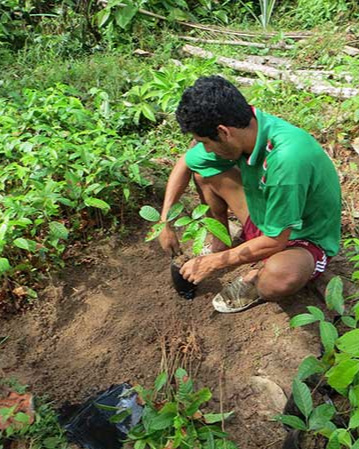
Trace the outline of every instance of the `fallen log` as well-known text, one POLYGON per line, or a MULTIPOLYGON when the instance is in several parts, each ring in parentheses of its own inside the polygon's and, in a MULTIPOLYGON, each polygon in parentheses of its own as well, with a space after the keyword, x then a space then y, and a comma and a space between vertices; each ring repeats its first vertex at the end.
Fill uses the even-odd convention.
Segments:
POLYGON ((306 90, 315 94, 323 95, 324 94, 335 97, 345 99, 350 98, 359 94, 359 89, 342 86, 334 86, 324 80, 320 81, 307 75, 303 80, 303 75, 294 72, 282 70, 272 67, 264 65, 252 63, 246 60, 241 61, 230 58, 215 55, 211 52, 198 47, 194 47, 190 45, 186 45, 182 48, 185 53, 205 59, 209 59, 214 58, 218 64, 231 68, 237 71, 256 74, 261 73, 270 78, 277 79, 293 83, 299 90, 306 90))
POLYGON ((273 44, 268 44, 239 40, 227 40, 205 39, 182 35, 178 36, 175 36, 183 40, 208 44, 223 45, 243 46, 257 48, 263 48, 289 50, 293 49, 295 47, 292 45, 288 45, 283 43, 273 44))

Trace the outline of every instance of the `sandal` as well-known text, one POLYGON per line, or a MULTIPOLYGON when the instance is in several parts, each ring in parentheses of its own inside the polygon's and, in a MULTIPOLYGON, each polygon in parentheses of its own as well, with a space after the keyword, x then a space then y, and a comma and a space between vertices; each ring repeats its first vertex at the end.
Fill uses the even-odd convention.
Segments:
POLYGON ((216 311, 223 313, 229 313, 240 312, 265 302, 262 298, 258 297, 258 293, 254 284, 250 282, 245 282, 241 276, 221 290, 222 291, 214 297, 212 303, 216 311))

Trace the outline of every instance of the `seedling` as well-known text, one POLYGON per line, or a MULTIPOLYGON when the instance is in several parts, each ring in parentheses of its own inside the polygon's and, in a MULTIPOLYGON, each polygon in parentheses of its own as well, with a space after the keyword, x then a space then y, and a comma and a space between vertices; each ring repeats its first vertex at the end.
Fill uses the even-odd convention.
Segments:
POLYGON ((142 207, 139 213, 142 218, 155 223, 147 235, 145 240, 149 241, 153 240, 159 236, 167 223, 172 222, 175 228, 183 228, 181 243, 193 240, 192 251, 195 256, 199 255, 203 249, 208 232, 221 241, 230 248, 231 244, 231 238, 228 231, 224 225, 217 220, 204 215, 209 211, 209 206, 202 204, 196 207, 188 217, 188 215, 178 218, 184 208, 183 204, 177 203, 169 210, 165 223, 160 220, 160 214, 154 207, 147 205, 142 207))
POLYGON ((200 408, 213 397, 211 391, 207 388, 195 391, 193 382, 184 369, 178 368, 174 375, 175 385, 170 385, 167 373, 161 373, 157 378, 154 385, 154 389, 147 390, 140 386, 134 387, 138 394, 138 401, 144 405, 143 415, 140 423, 129 432, 127 443, 133 443, 135 449, 190 448, 205 449, 203 448, 236 449, 236 445, 227 439, 228 434, 217 425, 232 416, 234 412, 224 413, 204 413, 200 408))

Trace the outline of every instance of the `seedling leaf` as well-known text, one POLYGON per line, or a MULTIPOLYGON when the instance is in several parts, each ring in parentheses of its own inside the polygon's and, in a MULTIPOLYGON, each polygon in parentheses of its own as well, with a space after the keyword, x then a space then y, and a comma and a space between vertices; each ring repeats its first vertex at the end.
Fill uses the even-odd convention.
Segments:
POLYGON ((285 425, 287 425, 295 429, 304 430, 302 431, 307 430, 306 424, 305 424, 303 420, 296 416, 290 415, 278 415, 274 417, 275 420, 280 422, 285 425))
POLYGON ((208 231, 221 241, 230 248, 232 244, 231 239, 231 238, 226 227, 221 223, 218 221, 214 219, 209 217, 205 217, 202 221, 206 227, 208 231))
POLYGON ((313 407, 313 404, 310 391, 307 385, 296 378, 295 378, 293 382, 293 386, 292 388, 294 401, 297 406, 302 413, 307 419, 312 411, 313 407))
POLYGON ((210 413, 208 414, 204 414, 204 419, 207 424, 211 424, 219 422, 223 422, 221 421, 227 419, 232 416, 233 416, 234 412, 232 410, 231 412, 215 414, 210 413))
POLYGON ((160 214, 156 209, 151 206, 147 205, 145 205, 140 209, 139 214, 142 218, 148 221, 156 222, 160 221, 160 214))
POLYGON ((353 356, 359 356, 359 329, 355 329, 355 330, 350 331, 345 334, 339 338, 336 344, 337 346, 340 350, 353 356))
POLYGON ((156 379, 155 382, 155 388, 158 393, 166 383, 168 378, 167 374, 168 373, 164 372, 160 374, 159 374, 156 379))
POLYGON ((186 217, 182 217, 177 220, 176 221, 174 224, 175 227, 178 227, 185 226, 191 223, 192 222, 192 218, 185 216, 186 217))
POLYGON ((335 276, 335 277, 331 279, 326 288, 325 296, 325 300, 329 310, 335 310, 341 315, 343 314, 344 310, 343 287, 343 282, 339 276, 335 276))
POLYGON ((201 217, 209 210, 209 206, 204 204, 200 204, 193 210, 192 215, 192 219, 196 220, 201 217))
POLYGON ((359 428, 359 410, 356 410, 354 414, 351 417, 349 423, 349 429, 359 428))
POLYGON ((62 223, 55 221, 51 222, 49 224, 50 231, 53 237, 57 239, 62 239, 66 240, 68 238, 69 232, 65 226, 62 223))
POLYGON ((9 262, 7 258, 0 258, 0 274, 2 274, 11 269, 10 263, 9 262))
POLYGON ((327 373, 329 385, 339 391, 349 386, 352 382, 355 376, 359 371, 359 364, 357 360, 346 360, 331 368, 327 373))
POLYGON ((100 209, 104 212, 106 213, 110 210, 111 206, 106 202, 100 199, 98 199, 93 197, 89 197, 84 200, 85 205, 89 207, 92 207, 100 209))
POLYGON ((194 255, 199 255, 201 252, 203 248, 205 240, 207 235, 207 231, 206 228, 202 227, 197 232, 195 236, 192 249, 194 255))
POLYGON ((317 320, 322 321, 325 319, 324 313, 318 308, 313 306, 308 306, 307 308, 308 310, 317 320))
POLYGON ((290 320, 290 326, 293 327, 293 328, 302 326, 316 322, 318 319, 311 314, 303 313, 305 314, 301 314, 297 315, 290 320))
POLYGON ((307 356, 301 363, 298 369, 298 371, 297 378, 302 381, 303 381, 312 375, 318 373, 323 373, 325 369, 318 359, 313 356, 307 356))
POLYGON ((165 223, 157 223, 153 225, 151 229, 146 236, 145 241, 147 242, 153 240, 158 237, 166 225, 165 223))
POLYGON ((342 316, 341 319, 344 324, 348 327, 355 329, 356 328, 357 320, 350 316, 342 316))
POLYGON ((335 342, 338 338, 338 334, 337 330, 333 324, 325 321, 321 321, 319 325, 320 329, 320 334, 322 343, 326 352, 331 352, 334 348, 335 342))
POLYGON ((175 219, 183 210, 184 206, 180 203, 175 203, 170 209, 166 217, 167 221, 171 221, 175 219))
POLYGON ((326 427, 326 424, 332 419, 336 412, 335 407, 330 404, 322 404, 315 408, 311 414, 309 421, 309 429, 314 431, 319 430, 326 427))

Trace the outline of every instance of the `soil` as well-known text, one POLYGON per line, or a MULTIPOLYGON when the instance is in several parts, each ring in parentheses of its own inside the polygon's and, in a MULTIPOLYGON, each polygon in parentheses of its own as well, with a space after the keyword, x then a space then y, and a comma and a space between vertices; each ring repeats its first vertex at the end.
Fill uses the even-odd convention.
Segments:
POLYGON ((292 379, 301 360, 308 354, 319 355, 319 341, 316 325, 293 330, 288 327, 291 316, 304 312, 307 305, 323 306, 316 295, 308 288, 280 303, 266 303, 239 314, 219 314, 212 309, 211 299, 223 285, 248 267, 233 272, 222 272, 202 283, 198 288, 196 297, 192 302, 179 297, 172 285, 170 275, 170 261, 162 252, 156 242, 150 244, 144 243, 145 230, 141 230, 126 242, 118 243, 114 238, 92 244, 65 269, 61 275, 48 286, 33 309, 22 315, 0 319, 1 336, 8 336, 0 353, 0 373, 7 377, 13 376, 29 386, 31 392, 49 397, 59 407, 66 401, 76 403, 118 382, 140 383, 150 387, 160 371, 166 367, 171 371, 180 364, 186 367, 194 378, 197 387, 209 386, 213 393, 213 399, 207 408, 214 412, 235 410, 235 417, 225 426, 233 440, 243 449, 281 449, 286 433, 281 426, 270 419, 276 412, 266 398, 261 397, 251 386, 251 377, 256 376, 266 377, 279 386, 289 395, 292 379))

